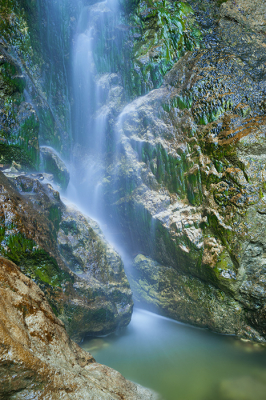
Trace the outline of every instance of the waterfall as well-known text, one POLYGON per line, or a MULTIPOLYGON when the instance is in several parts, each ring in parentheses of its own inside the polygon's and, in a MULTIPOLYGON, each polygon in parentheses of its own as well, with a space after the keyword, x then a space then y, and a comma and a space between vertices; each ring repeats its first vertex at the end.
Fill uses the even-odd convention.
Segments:
POLYGON ((116 28, 119 18, 118 0, 107 1, 84 7, 80 15, 74 40, 72 65, 74 101, 74 119, 73 124, 74 140, 72 180, 69 193, 71 198, 73 186, 79 192, 80 204, 93 218, 101 219, 104 211, 102 185, 106 170, 107 159, 111 154, 116 145, 117 137, 110 129, 110 119, 114 117, 112 98, 118 94, 124 95, 119 75, 116 70, 115 60, 119 52, 119 33, 116 28), (110 37, 113 33, 116 37, 110 37))

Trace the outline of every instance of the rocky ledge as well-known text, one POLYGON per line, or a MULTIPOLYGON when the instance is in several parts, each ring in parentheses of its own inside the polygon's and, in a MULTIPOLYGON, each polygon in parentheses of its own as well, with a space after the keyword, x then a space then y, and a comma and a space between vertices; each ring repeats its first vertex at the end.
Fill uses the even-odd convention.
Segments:
POLYGON ((125 326, 130 322, 133 306, 132 295, 121 258, 106 241, 100 229, 96 223, 76 210, 63 204, 58 193, 48 183, 42 184, 39 180, 44 178, 39 173, 34 176, 14 176, 9 180, 0 172, 0 255, 16 263, 24 274, 35 281, 44 292, 54 312, 65 324, 68 334, 78 342, 86 335, 106 334, 125 326))
POLYGON ((69 338, 62 322, 54 314, 46 299, 44 294, 33 281, 21 273, 15 264, 1 257, 0 264, 0 398, 13 400, 25 398, 52 399, 68 399, 115 400, 155 400, 157 396, 148 390, 125 379, 117 372, 96 362, 91 355, 83 350, 69 338))

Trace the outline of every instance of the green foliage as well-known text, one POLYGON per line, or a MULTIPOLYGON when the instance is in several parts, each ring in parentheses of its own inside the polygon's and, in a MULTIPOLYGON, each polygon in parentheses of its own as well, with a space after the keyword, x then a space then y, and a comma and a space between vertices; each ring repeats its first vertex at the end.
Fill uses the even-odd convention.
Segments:
POLYGON ((201 40, 201 33, 193 15, 193 10, 187 3, 179 2, 143 0, 139 1, 123 2, 125 14, 119 18, 111 13, 106 12, 104 18, 95 21, 95 31, 96 45, 93 50, 95 62, 98 73, 115 72, 120 71, 122 78, 123 86, 129 99, 145 94, 149 91, 160 86, 164 76, 178 59, 187 51, 199 47, 201 40))
POLYGON ((134 76, 137 73, 142 84, 141 95, 154 87, 158 87, 162 83, 163 77, 171 68, 176 61, 187 51, 199 46, 201 38, 201 33, 197 26, 193 16, 193 9, 186 3, 181 2, 157 1, 145 0, 140 2, 135 12, 132 13, 131 20, 139 32, 139 37, 135 42, 133 48, 134 76))

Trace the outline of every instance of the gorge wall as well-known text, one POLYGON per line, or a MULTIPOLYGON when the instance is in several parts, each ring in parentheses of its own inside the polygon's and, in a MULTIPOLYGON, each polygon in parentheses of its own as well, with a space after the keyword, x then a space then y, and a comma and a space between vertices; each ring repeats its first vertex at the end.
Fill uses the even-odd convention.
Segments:
MULTIPOLYGON (((248 1, 209 2, 190 1, 185 3, 146 1, 129 4, 118 21, 113 18, 112 9, 96 5, 93 9, 96 43, 94 61, 96 66, 95 85, 101 96, 93 114, 95 119, 105 114, 105 159, 95 165, 101 172, 94 183, 98 187, 97 210, 118 235, 119 240, 134 260, 132 268, 127 270, 136 302, 164 315, 223 333, 234 334, 247 339, 265 342, 265 274, 264 251, 265 126, 265 5, 248 1), (100 21, 109 21, 110 34, 96 28, 101 26, 100 21), (107 39, 112 36, 112 47, 107 39)), ((88 168, 88 151, 75 146, 76 168, 73 173, 86 199, 86 180, 80 179, 88 168)))

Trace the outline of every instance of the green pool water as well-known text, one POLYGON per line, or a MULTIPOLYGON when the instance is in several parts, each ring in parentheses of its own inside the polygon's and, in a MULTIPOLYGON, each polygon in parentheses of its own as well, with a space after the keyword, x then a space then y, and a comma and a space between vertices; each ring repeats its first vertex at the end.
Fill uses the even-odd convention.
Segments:
POLYGON ((266 350, 261 346, 243 342, 232 337, 218 335, 205 330, 197 329, 140 309, 135 309, 131 324, 121 333, 98 338, 88 338, 80 345, 95 357, 97 362, 107 365, 117 370, 128 379, 150 388, 159 393, 164 400, 266 400, 266 350))

